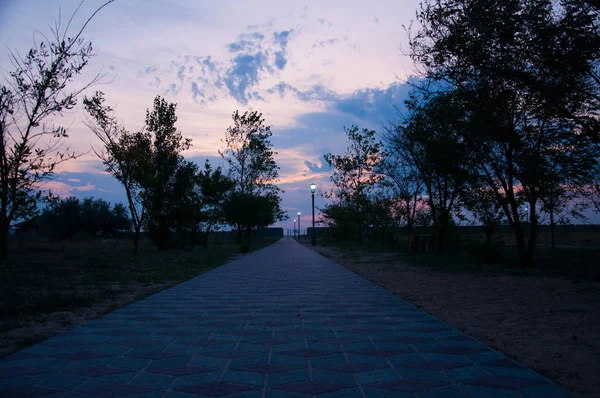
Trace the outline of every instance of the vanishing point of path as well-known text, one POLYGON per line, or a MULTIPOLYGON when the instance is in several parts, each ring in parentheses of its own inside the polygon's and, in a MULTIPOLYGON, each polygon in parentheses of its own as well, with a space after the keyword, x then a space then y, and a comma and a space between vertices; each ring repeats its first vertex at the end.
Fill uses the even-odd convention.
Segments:
POLYGON ((0 361, 0 397, 38 396, 55 397, 181 397, 206 396, 249 397, 425 397, 564 397, 571 396, 547 380, 338 265, 287 237, 273 245, 80 326, 0 361))

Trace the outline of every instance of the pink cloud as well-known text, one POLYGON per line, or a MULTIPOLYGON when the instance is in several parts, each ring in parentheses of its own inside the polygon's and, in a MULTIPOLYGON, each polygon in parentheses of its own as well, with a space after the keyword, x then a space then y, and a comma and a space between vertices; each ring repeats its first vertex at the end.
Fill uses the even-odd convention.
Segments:
POLYGON ((69 185, 62 182, 56 181, 47 181, 40 187, 42 190, 51 191, 53 195, 57 195, 63 197, 73 196, 73 187, 69 185))
POLYGON ((84 192, 84 191, 88 191, 96 189, 96 186, 88 183, 89 184, 83 185, 85 186, 74 187, 76 190, 84 192))

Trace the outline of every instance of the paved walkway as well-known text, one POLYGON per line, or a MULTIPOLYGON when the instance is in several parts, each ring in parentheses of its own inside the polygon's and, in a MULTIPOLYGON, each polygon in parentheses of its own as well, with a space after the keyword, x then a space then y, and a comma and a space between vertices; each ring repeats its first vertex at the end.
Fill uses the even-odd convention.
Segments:
POLYGON ((78 327, 68 332, 17 353, 0 362, 0 397, 36 396, 101 397, 181 397, 204 396, 253 397, 365 397, 565 397, 569 395, 547 380, 336 264, 286 237, 276 244, 78 327))

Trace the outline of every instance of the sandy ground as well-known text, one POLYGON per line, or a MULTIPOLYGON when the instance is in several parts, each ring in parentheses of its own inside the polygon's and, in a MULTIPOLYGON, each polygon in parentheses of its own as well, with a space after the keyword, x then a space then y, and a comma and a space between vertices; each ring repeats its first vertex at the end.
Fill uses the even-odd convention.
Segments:
POLYGON ((600 397, 600 282, 562 279, 558 277, 541 275, 529 276, 482 273, 449 272, 422 268, 394 259, 394 254, 388 253, 356 255, 350 256, 334 248, 317 246, 316 250, 358 274, 493 348, 531 368, 581 397, 600 397))

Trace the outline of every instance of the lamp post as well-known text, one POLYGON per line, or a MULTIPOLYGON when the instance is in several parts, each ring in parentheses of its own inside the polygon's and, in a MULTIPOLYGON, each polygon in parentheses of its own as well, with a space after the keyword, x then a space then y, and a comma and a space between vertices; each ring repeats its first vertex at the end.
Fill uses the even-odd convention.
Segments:
POLYGON ((316 186, 314 183, 310 184, 310 188, 312 199, 312 246, 316 246, 316 241, 315 220, 315 215, 314 206, 315 196, 316 186))
POLYGON ((293 234, 294 240, 296 237, 296 220, 294 220, 294 225, 293 234))
POLYGON ((299 212, 297 213, 298 217, 298 240, 299 240, 301 235, 300 222, 300 218, 301 212, 299 212))

